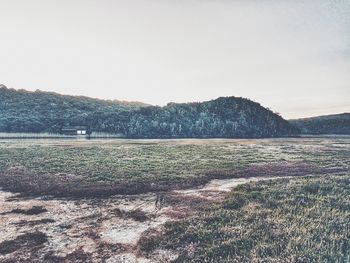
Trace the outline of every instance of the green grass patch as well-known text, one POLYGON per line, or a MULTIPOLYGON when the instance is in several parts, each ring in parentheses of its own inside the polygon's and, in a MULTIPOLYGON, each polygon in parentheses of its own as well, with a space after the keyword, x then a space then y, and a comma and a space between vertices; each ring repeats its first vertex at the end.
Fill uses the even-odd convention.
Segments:
POLYGON ((172 249, 180 252, 180 256, 175 262, 318 262, 350 262, 350 174, 341 176, 289 179, 282 179, 249 184, 240 186, 231 192, 224 203, 207 209, 198 213, 195 217, 166 225, 166 232, 160 237, 154 237, 142 244, 143 250, 150 251, 156 248, 172 249))
POLYGON ((155 182, 190 181, 194 178, 204 178, 209 170, 233 170, 259 164, 264 164, 284 161, 309 163, 328 168, 349 168, 348 160, 349 156, 348 140, 344 139, 341 146, 338 140, 327 139, 323 141, 312 139, 291 139, 287 140, 271 139, 267 140, 176 140, 114 141, 100 141, 42 140, 11 140, 0 142, 0 173, 19 172, 25 172, 39 174, 66 174, 79 176, 89 181, 118 182, 155 182), (337 148, 333 145, 338 141, 337 148))

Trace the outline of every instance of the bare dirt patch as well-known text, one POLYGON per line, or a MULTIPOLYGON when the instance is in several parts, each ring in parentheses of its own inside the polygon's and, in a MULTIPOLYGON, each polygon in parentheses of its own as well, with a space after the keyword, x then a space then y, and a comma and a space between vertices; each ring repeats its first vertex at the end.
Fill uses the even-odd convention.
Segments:
POLYGON ((25 250, 25 253, 26 252, 30 250, 36 249, 41 245, 47 242, 47 235, 43 233, 38 231, 36 232, 23 234, 11 240, 7 240, 0 243, 0 255, 5 255, 20 250, 25 250))
POLYGON ((275 177, 296 176, 315 175, 326 174, 344 171, 342 168, 338 169, 330 169, 322 168, 318 166, 308 163, 283 161, 274 163, 262 164, 253 165, 243 169, 222 169, 212 170, 207 172, 207 176, 214 179, 217 178, 236 178, 269 177, 275 177))
POLYGON ((118 194, 122 195, 124 194, 129 195, 153 192, 167 191, 173 189, 179 189, 189 187, 194 184, 199 185, 204 182, 203 179, 194 180, 191 182, 181 182, 165 183, 159 182, 157 185, 151 182, 145 183, 137 182, 139 183, 103 182, 98 182, 88 181, 80 176, 62 175, 36 174, 32 174, 25 172, 10 172, 12 173, 0 174, 0 187, 4 190, 19 193, 23 196, 37 196, 48 195, 56 197, 75 197, 79 198, 92 197, 106 197, 118 194))
POLYGON ((122 210, 118 208, 116 208, 113 212, 115 215, 121 218, 126 219, 130 218, 136 221, 143 222, 150 219, 148 215, 145 212, 138 208, 134 210, 128 211, 122 210))
POLYGON ((17 214, 32 215, 36 215, 47 212, 47 209, 46 209, 41 206, 34 206, 28 209, 22 209, 18 208, 12 209, 13 210, 6 212, 1 213, 3 214, 9 214, 13 213, 17 214))
POLYGON ((17 225, 20 226, 26 226, 24 225, 33 226, 43 224, 54 223, 55 221, 56 220, 45 218, 38 220, 22 220, 14 223, 12 223, 17 225))
POLYGON ((58 199, 41 197, 35 198, 26 198, 17 196, 8 192, 0 191, 0 229, 7 229, 0 237, 1 250, 0 257, 0 262, 108 262, 125 262, 119 260, 124 255, 131 254, 137 261, 130 262, 150 262, 137 255, 137 243, 142 234, 152 228, 156 228, 171 219, 163 213, 170 208, 156 206, 157 194, 148 194, 133 196, 114 196, 107 198, 73 199, 64 198, 58 199), (36 206, 44 207, 48 212, 38 214, 12 213, 3 213, 17 209, 21 209, 25 211, 36 206), (42 244, 28 242, 32 232, 45 234, 47 240, 42 244))

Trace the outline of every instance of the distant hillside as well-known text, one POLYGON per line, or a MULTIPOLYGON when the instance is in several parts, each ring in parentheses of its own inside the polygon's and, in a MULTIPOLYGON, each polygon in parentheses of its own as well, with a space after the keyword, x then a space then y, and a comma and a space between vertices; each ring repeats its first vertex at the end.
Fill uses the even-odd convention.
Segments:
POLYGON ((3 86, 0 90, 0 132, 59 132, 63 126, 76 125, 89 125, 93 131, 97 131, 122 134, 126 137, 133 138, 207 138, 211 137, 230 138, 255 138, 289 136, 297 134, 298 130, 281 117, 257 103, 244 98, 224 97, 215 100, 199 103, 186 103, 182 104, 170 103, 165 107, 151 106, 140 103, 132 103, 94 99, 86 97, 81 97, 61 95, 55 93, 38 91, 32 92, 21 90, 8 89, 3 86))
POLYGON ((114 100, 114 101, 95 99, 82 96, 75 96, 61 95, 56 93, 39 91, 32 92, 24 90, 7 89, 4 85, 0 85, 0 132, 58 132, 63 125, 74 125, 85 124, 94 126, 100 130, 106 129, 107 122, 99 127, 95 125, 96 119, 100 121, 110 118, 112 119, 122 112, 127 112, 147 105, 146 104, 135 102, 125 102, 114 100))
POLYGON ((300 119, 290 120, 290 123, 300 129, 303 134, 350 134, 350 113, 345 113, 341 114, 338 114, 321 116, 309 118, 304 118, 300 119))

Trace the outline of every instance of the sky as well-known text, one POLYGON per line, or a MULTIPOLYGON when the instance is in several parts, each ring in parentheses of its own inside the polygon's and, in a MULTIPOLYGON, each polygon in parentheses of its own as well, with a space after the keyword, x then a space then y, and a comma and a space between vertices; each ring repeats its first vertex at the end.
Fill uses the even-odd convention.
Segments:
POLYGON ((157 105, 164 105, 169 102, 186 102, 210 100, 222 96, 233 96, 249 98, 279 113, 286 118, 296 118, 335 113, 350 112, 350 0, 142 0, 0 0, 0 82, 10 88, 32 90, 54 91, 62 94, 79 95, 101 98, 144 102, 157 105))

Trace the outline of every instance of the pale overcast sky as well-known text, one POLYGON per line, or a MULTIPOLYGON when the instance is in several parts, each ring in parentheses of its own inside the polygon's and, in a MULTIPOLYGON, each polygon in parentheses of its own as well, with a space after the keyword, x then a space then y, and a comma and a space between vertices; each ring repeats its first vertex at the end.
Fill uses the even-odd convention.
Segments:
POLYGON ((0 0, 0 82, 10 88, 51 91, 65 94, 82 95, 107 99, 133 100, 162 105, 168 102, 184 102, 210 100, 222 96, 240 96, 249 98, 280 113, 286 118, 291 118, 333 113, 350 112, 350 0, 172 0, 143 0, 0 0))

